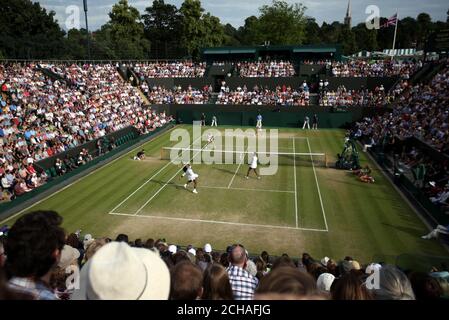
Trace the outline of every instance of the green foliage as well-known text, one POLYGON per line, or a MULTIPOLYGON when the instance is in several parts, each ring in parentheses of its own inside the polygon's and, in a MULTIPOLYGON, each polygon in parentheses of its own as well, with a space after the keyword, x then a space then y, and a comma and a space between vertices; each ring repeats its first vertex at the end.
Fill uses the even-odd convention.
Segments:
POLYGON ((256 45, 261 44, 257 42, 260 41, 261 35, 259 35, 258 22, 258 18, 255 16, 251 16, 247 18, 246 17, 244 26, 239 28, 238 32, 240 36, 241 40, 241 43, 245 45, 256 45))
POLYGON ((318 24, 316 22, 314 18, 308 17, 306 22, 305 31, 306 40, 305 38, 305 44, 317 44, 321 43, 320 32, 320 28, 318 24))
POLYGON ((223 44, 225 39, 224 29, 218 18, 210 15, 210 13, 204 14, 204 10, 201 6, 201 2, 198 0, 185 0, 181 6, 180 11, 182 19, 182 43, 190 56, 195 58, 199 57, 200 49, 204 47, 218 46, 223 44))
POLYGON ((152 57, 159 58, 180 57, 179 50, 173 50, 169 53, 168 48, 179 48, 179 44, 181 40, 181 36, 182 22, 180 13, 176 6, 170 4, 166 4, 163 0, 154 0, 152 6, 145 9, 145 13, 142 17, 144 21, 145 33, 146 38, 151 41, 151 51, 152 57))
POLYGON ((265 5, 259 8, 260 17, 250 25, 255 29, 251 31, 255 37, 252 42, 260 44, 264 42, 269 41, 271 45, 278 45, 301 44, 305 41, 305 33, 306 19, 304 15, 305 9, 307 8, 300 3, 296 3, 290 6, 287 2, 279 0, 273 0, 272 5, 265 5))
POLYGON ((377 30, 373 29, 371 30, 367 29, 364 23, 360 23, 355 27, 352 30, 355 36, 356 46, 357 46, 359 50, 363 50, 372 51, 378 50, 377 37, 377 30))
MULTIPOLYGON (((244 25, 236 29, 231 24, 222 25, 220 19, 206 12, 202 7, 200 0, 184 0, 180 8, 161 0, 153 0, 142 17, 137 9, 129 5, 127 0, 117 0, 109 15, 110 20, 99 29, 89 34, 92 59, 131 59, 199 57, 201 48, 219 46, 260 45, 268 41, 272 45, 289 45, 331 43, 338 43, 342 44, 344 54, 351 54, 359 50, 380 50, 392 47, 394 26, 377 30, 368 30, 362 22, 350 30, 340 22, 324 23, 320 27, 314 18, 305 16, 306 7, 299 3, 292 4, 282 0, 273 0, 271 4, 259 7, 259 15, 246 18, 244 25)), ((87 59, 87 30, 69 30, 67 36, 55 19, 55 13, 45 11, 39 3, 28 0, 0 0, 0 58, 45 59, 87 59)), ((447 23, 441 21, 433 22, 427 13, 420 13, 416 18, 406 17, 399 21, 396 43, 396 48, 413 48, 422 49, 429 45, 429 39, 433 37, 438 30, 447 27, 447 23)), ((386 22, 387 18, 381 18, 381 24, 386 22)))
POLYGON ((109 15, 110 21, 108 22, 110 30, 111 44, 116 56, 120 59, 143 59, 148 57, 150 43, 144 36, 144 27, 138 10, 135 8, 129 5, 127 0, 119 0, 119 2, 112 7, 112 10, 109 15))
POLYGON ((349 55, 353 54, 357 52, 357 46, 354 32, 346 25, 343 25, 340 29, 338 36, 338 41, 342 46, 342 50, 344 55, 349 55))
POLYGON ((64 50, 64 33, 54 18, 55 12, 48 12, 44 9, 36 2, 34 3, 28 0, 0 0, 0 46, 7 58, 56 58, 63 54, 64 50))

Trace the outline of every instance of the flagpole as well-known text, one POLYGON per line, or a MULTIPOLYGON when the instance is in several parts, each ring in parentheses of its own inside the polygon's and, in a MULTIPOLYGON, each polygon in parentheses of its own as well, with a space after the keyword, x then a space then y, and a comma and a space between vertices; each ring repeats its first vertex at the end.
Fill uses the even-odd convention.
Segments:
POLYGON ((392 50, 391 60, 393 60, 394 56, 395 45, 396 39, 397 30, 399 19, 398 12, 397 10, 396 17, 396 21, 394 35, 392 50))

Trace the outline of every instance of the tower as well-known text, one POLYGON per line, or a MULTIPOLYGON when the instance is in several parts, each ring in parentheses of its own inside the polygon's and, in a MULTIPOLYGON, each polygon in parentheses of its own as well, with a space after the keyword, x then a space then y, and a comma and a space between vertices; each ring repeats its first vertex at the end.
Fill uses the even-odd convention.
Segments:
POLYGON ((346 15, 344 20, 344 24, 349 27, 350 30, 351 28, 352 17, 351 14, 351 0, 349 0, 348 3, 348 5, 346 15))

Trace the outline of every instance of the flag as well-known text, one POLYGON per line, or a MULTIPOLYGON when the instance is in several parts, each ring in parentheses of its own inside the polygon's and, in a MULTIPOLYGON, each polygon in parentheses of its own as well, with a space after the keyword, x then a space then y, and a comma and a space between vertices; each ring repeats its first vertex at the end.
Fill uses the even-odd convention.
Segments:
POLYGON ((395 26, 397 23, 397 14, 395 14, 395 15, 389 18, 385 24, 381 25, 381 28, 385 28, 391 26, 395 26))

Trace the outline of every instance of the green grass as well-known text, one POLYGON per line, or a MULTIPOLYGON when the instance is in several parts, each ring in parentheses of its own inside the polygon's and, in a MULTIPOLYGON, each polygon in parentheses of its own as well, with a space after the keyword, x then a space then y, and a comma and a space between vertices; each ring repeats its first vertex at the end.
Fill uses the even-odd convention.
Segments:
MULTIPOLYGON (((69 233, 79 229, 97 236, 108 236, 113 238, 119 233, 127 233, 132 238, 165 238, 171 243, 200 246, 209 241, 215 249, 223 249, 231 243, 244 243, 252 254, 265 250, 274 255, 285 253, 296 257, 305 251, 318 258, 326 256, 336 259, 349 255, 362 262, 381 261, 406 265, 414 263, 425 269, 443 259, 449 260, 448 252, 437 242, 423 240, 419 237, 429 231, 381 172, 374 170, 375 184, 363 184, 351 173, 321 166, 320 159, 315 158, 315 171, 308 157, 295 158, 295 166, 282 162, 275 176, 264 176, 261 180, 244 178, 247 168, 247 164, 194 165, 195 172, 200 175, 197 196, 183 188, 184 179, 180 180, 178 172, 181 167, 160 159, 161 147, 173 146, 168 133, 149 142, 144 146, 148 159, 144 161, 133 161, 134 151, 107 165, 25 211, 29 212, 37 209, 56 210, 64 217, 64 226, 69 233)), ((344 132, 340 130, 303 131, 296 129, 281 129, 279 142, 280 152, 306 152, 327 153, 330 164, 335 161, 335 155, 342 150, 344 132)), ((361 162, 375 167, 362 153, 361 162)), ((16 217, 6 222, 11 225, 16 217)))

